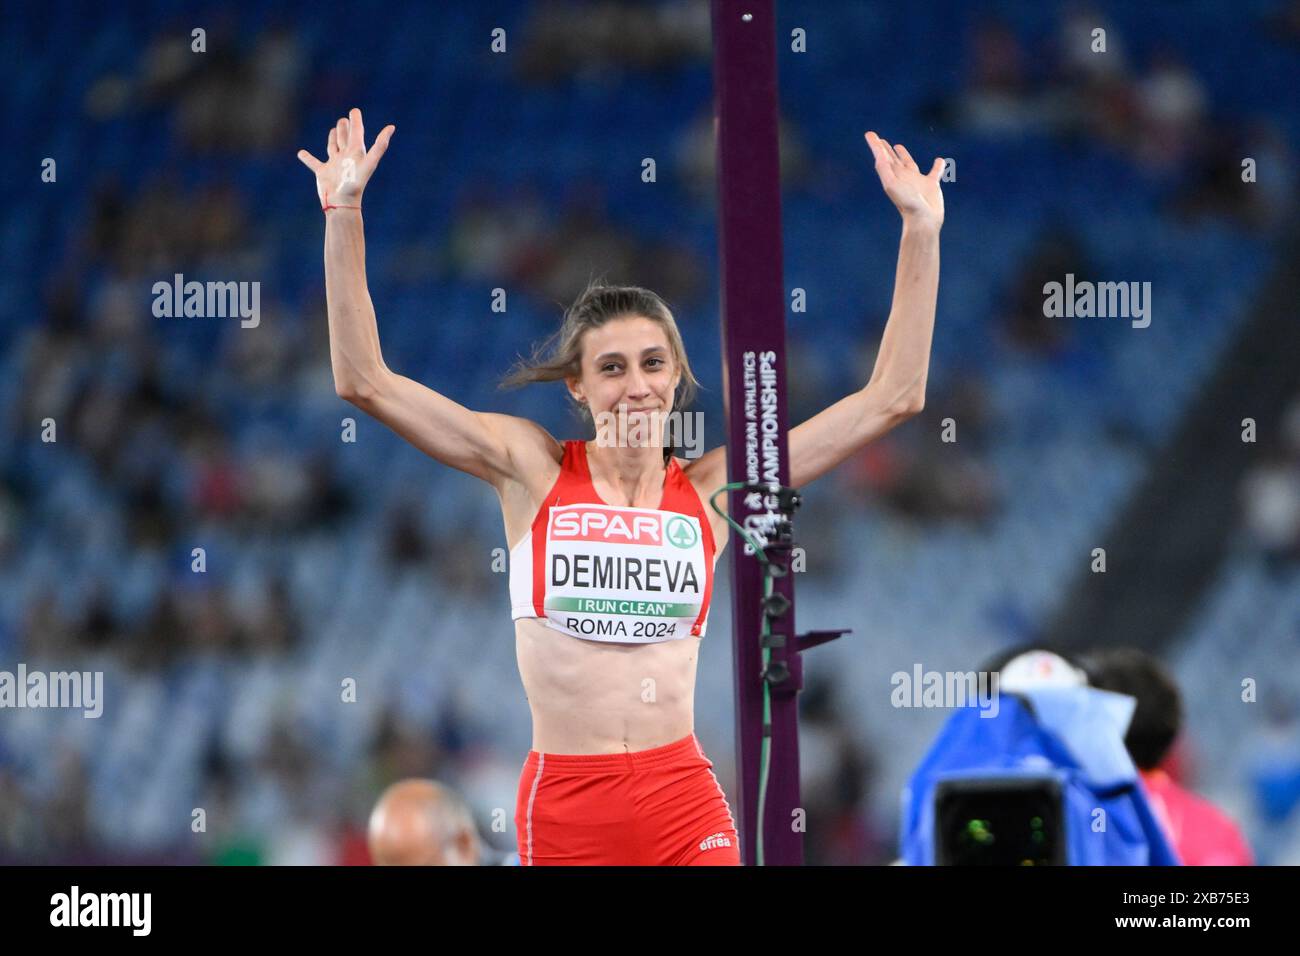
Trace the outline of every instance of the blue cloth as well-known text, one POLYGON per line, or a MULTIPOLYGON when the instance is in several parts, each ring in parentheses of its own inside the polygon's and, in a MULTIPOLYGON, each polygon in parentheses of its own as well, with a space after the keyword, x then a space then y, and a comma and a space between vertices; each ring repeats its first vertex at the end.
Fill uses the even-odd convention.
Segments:
POLYGON ((960 708, 952 715, 911 778, 903 796, 902 859, 908 866, 935 864, 934 795, 936 785, 943 780, 997 776, 1052 776, 1060 783, 1063 795, 1066 859, 1070 865, 1180 865, 1180 861, 1152 811, 1134 765, 1123 746, 1123 737, 1134 706, 1131 698, 1091 688, 1043 688, 1020 695, 1003 693, 996 716, 975 707, 960 708))

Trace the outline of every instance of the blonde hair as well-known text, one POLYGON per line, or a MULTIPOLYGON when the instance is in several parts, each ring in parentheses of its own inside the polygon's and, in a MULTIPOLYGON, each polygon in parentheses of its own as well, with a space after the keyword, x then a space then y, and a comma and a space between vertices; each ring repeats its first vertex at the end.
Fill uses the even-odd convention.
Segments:
MULTIPOLYGON (((538 382, 562 381, 570 377, 581 379, 582 338, 585 333, 615 319, 630 317, 644 317, 659 324, 664 330, 680 378, 673 404, 674 410, 682 410, 692 402, 700 385, 690 367, 681 335, 671 311, 665 302, 653 291, 633 286, 606 285, 600 280, 593 280, 566 311, 560 328, 536 349, 530 359, 521 359, 501 381, 500 388, 515 388, 538 382)), ((590 410, 587 406, 574 400, 586 422, 595 425, 590 410)))

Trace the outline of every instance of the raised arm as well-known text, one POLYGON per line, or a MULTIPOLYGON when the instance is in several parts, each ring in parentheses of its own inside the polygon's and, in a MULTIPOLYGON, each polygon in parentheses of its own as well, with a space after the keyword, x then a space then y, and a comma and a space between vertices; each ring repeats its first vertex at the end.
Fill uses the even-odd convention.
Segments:
POLYGON ((937 298, 939 263, 939 235, 945 213, 939 183, 944 163, 937 157, 928 175, 923 175, 903 145, 893 147, 871 132, 865 137, 876 158, 876 169, 885 191, 900 211, 903 223, 892 305, 871 377, 865 386, 789 431, 790 483, 798 488, 823 475, 874 440, 923 409, 937 298))
MULTIPOLYGON (((876 169, 885 190, 902 215, 903 225, 892 305, 871 378, 865 386, 789 431, 788 442, 791 486, 804 487, 923 408, 937 298, 939 262, 939 234, 945 213, 939 183, 944 161, 937 157, 929 174, 923 176, 903 145, 892 147, 871 131, 865 135, 876 160, 876 169)), ((726 447, 713 448, 687 467, 695 483, 710 490, 723 486, 727 478, 726 447)))
POLYGON ((498 486, 504 478, 517 479, 522 470, 535 466, 534 456, 553 454, 554 439, 535 423, 511 416, 475 412, 386 366, 381 352, 375 311, 368 290, 365 272, 365 248, 361 203, 363 191, 396 127, 386 126, 366 152, 361 112, 354 108, 348 118, 340 118, 327 139, 327 161, 323 163, 302 149, 297 157, 313 172, 326 221, 324 258, 331 362, 337 394, 388 427, 432 458, 498 486))

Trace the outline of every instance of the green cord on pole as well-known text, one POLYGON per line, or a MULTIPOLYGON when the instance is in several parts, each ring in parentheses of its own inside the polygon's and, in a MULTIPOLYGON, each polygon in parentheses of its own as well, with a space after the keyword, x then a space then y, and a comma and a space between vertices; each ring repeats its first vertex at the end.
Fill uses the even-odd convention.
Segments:
MULTIPOLYGON (((763 731, 761 740, 756 855, 757 865, 764 866, 764 828, 767 790, 771 756, 771 709, 770 686, 765 676, 763 682, 763 731)), ((716 499, 722 493, 743 488, 745 483, 733 482, 725 485, 710 496, 710 505, 751 547, 764 568, 764 600, 773 594, 774 578, 771 572, 771 564, 762 548, 739 523, 718 507, 716 499)), ((770 662, 771 651, 765 639, 761 648, 763 666, 762 673, 766 675, 770 662)), ((764 612, 762 627, 762 638, 770 638, 770 621, 764 612)))

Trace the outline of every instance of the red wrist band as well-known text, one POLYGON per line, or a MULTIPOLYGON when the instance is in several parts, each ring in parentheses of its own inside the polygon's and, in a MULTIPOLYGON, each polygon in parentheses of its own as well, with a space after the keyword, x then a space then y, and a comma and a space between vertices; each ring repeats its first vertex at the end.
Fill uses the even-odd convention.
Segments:
POLYGON ((359 211, 361 210, 361 205, 352 205, 330 204, 328 197, 328 191, 326 190, 324 194, 324 199, 322 207, 322 211, 328 211, 332 209, 345 208, 355 209, 359 211))

